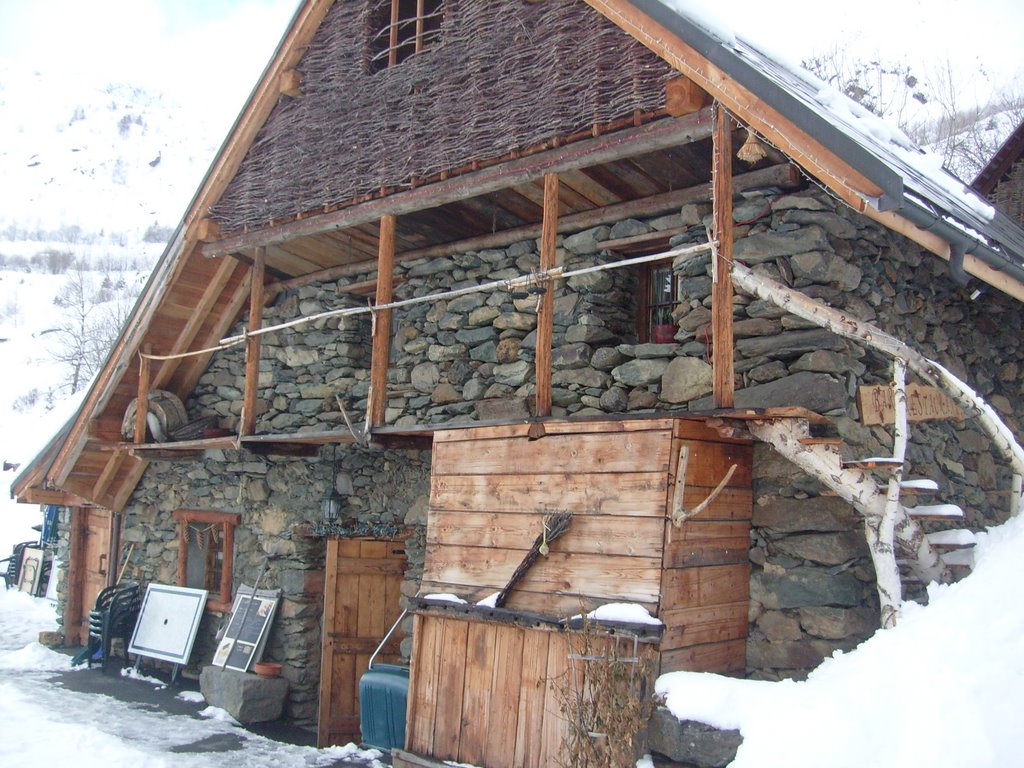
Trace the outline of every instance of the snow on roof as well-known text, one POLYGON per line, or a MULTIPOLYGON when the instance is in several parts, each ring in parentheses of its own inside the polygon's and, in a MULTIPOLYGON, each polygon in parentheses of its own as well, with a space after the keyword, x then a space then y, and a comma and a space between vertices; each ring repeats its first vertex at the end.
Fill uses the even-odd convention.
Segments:
POLYGON ((763 40, 756 39, 756 31, 738 31, 709 0, 633 0, 634 4, 656 12, 658 4, 672 11, 698 34, 705 33, 710 39, 695 47, 729 74, 789 117, 802 110, 801 119, 817 118, 818 130, 808 131, 840 156, 844 156, 844 146, 836 146, 836 137, 827 135, 832 128, 878 163, 887 176, 897 176, 897 188, 888 190, 896 199, 867 201, 882 209, 895 203, 899 207, 916 206, 939 222, 956 222, 955 229, 980 241, 984 246, 995 247, 994 241, 1012 253, 1010 260, 1017 264, 1024 263, 1024 231, 996 210, 980 195, 943 167, 940 157, 918 147, 898 128, 827 84, 763 40))

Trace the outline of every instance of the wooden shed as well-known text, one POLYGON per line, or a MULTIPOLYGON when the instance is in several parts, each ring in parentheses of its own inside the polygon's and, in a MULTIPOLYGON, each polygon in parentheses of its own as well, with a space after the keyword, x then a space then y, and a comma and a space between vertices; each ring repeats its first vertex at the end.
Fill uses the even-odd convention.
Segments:
POLYGON ((569 668, 569 619, 609 603, 638 603, 664 624, 656 632, 617 623, 606 631, 611 638, 633 637, 653 646, 655 672, 687 670, 731 672, 743 670, 747 628, 752 448, 750 442, 723 437, 699 418, 663 418, 646 420, 541 423, 435 431, 424 578, 415 618, 406 743, 410 754, 489 766, 542 766, 555 764, 562 753, 567 723, 560 710, 559 687, 569 668), (504 587, 553 512, 571 512, 570 526, 531 567, 499 610, 487 606, 486 598, 504 587), (428 599, 441 594, 456 595, 467 604, 428 599), (702 510, 686 518, 718 488, 719 492, 702 510))

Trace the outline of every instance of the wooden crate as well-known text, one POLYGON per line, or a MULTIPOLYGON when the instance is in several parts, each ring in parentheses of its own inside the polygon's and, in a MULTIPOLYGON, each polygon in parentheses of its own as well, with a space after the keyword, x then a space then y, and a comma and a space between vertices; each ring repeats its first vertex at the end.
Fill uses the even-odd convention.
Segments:
MULTIPOLYGON (((749 442, 721 437, 697 418, 622 421, 544 423, 541 437, 528 424, 435 432, 425 566, 420 596, 448 592, 474 603, 502 589, 539 534, 546 514, 569 510, 573 515, 571 526, 530 569, 506 602, 506 609, 562 619, 614 601, 640 604, 666 624, 657 657, 658 671, 691 670, 729 672, 744 668, 749 584, 752 448, 749 442), (706 498, 735 463, 736 469, 719 497, 677 529, 669 518, 675 505, 691 510, 706 498), (675 482, 681 447, 687 451, 685 478, 675 482)), ((406 747, 414 754, 487 766, 556 764, 564 726, 545 682, 564 669, 567 653, 564 634, 550 629, 527 629, 460 618, 419 615, 416 620, 406 747)))

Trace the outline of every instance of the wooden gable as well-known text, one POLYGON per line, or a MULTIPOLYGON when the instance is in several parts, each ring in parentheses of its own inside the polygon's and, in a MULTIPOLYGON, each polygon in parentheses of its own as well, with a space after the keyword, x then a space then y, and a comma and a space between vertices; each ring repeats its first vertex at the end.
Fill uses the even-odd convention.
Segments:
POLYGON ((301 74, 301 97, 280 99, 222 199, 212 209, 223 232, 263 226, 302 214, 320 212, 364 196, 413 186, 581 132, 588 135, 665 106, 665 82, 676 74, 667 64, 585 4, 571 0, 528 3, 521 0, 448 0, 439 4, 440 30, 425 49, 389 67, 372 62, 381 19, 378 7, 391 1, 334 2, 297 69, 301 74))

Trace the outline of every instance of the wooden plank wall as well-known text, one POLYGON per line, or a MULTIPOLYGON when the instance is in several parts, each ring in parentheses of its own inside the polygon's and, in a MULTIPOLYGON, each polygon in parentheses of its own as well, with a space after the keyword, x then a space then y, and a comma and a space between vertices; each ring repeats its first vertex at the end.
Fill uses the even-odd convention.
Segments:
POLYGON ((752 512, 752 445, 748 442, 724 439, 698 421, 680 419, 674 426, 673 461, 673 484, 680 445, 690 448, 683 497, 684 508, 693 509, 708 496, 735 463, 738 468, 721 494, 706 508, 677 528, 666 520, 661 599, 658 615, 666 626, 661 645, 661 673, 679 670, 725 672, 743 671, 745 664, 745 639, 747 635, 749 591, 749 535, 752 512))
POLYGON ((415 754, 493 768, 544 768, 560 764, 567 723, 561 712, 561 690, 568 672, 568 649, 565 633, 427 614, 415 616, 412 677, 407 716, 406 749, 415 754))
POLYGON ((623 601, 641 603, 653 614, 657 611, 662 584, 663 550, 673 423, 670 419, 623 422, 545 423, 545 436, 531 440, 527 424, 435 432, 430 509, 428 513, 426 562, 421 594, 447 592, 474 602, 501 589, 531 546, 547 513, 567 510, 575 515, 568 533, 551 544, 549 556, 539 558, 507 602, 506 607, 558 616, 572 615, 604 603, 623 601))

